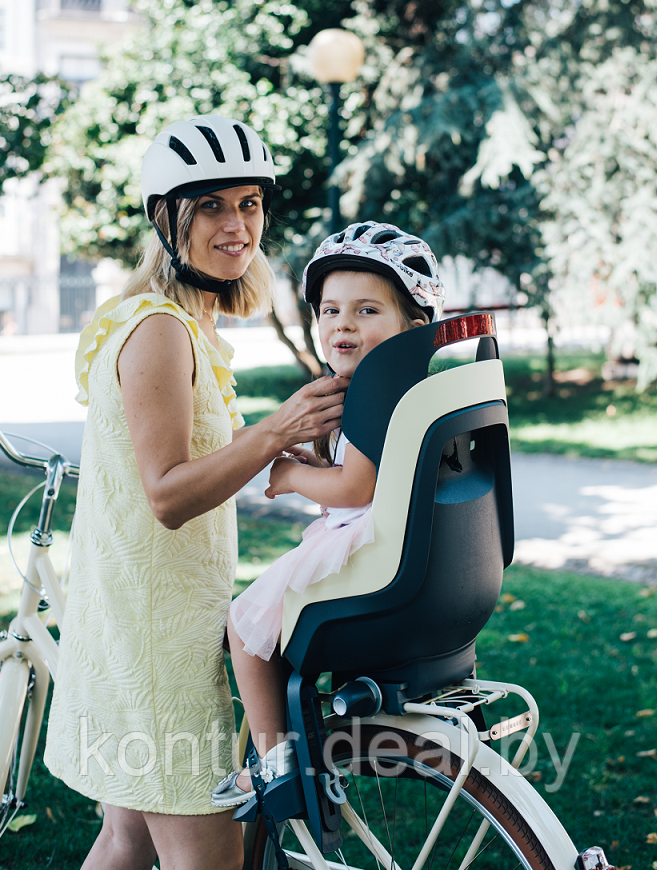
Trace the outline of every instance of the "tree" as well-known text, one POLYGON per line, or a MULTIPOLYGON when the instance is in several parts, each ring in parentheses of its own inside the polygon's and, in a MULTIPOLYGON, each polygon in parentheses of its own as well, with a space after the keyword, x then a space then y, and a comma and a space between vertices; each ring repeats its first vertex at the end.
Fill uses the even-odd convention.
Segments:
MULTIPOLYGON (((55 170, 67 177, 66 210, 63 226, 65 245, 90 257, 113 256, 133 265, 148 228, 141 206, 138 183, 141 158, 152 139, 167 124, 189 115, 217 112, 250 123, 270 144, 284 191, 276 200, 270 236, 278 246, 285 240, 293 245, 307 229, 311 219, 304 214, 317 203, 317 193, 326 179, 324 128, 327 112, 321 88, 298 74, 289 61, 297 46, 317 29, 301 6, 274 0, 237 0, 233 2, 140 0, 135 5, 147 25, 119 50, 105 57, 105 68, 97 79, 87 85, 58 127, 53 153, 55 170)), ((336 3, 323 13, 324 26, 335 24, 348 4, 336 3)), ((319 8, 317 0, 307 5, 319 8)))
MULTIPOLYGON (((216 112, 245 121, 259 131, 272 150, 283 191, 275 200, 268 240, 270 251, 281 256, 283 245, 294 251, 313 222, 327 174, 325 156, 325 128, 327 109, 322 89, 293 67, 289 58, 322 27, 336 26, 349 10, 348 2, 322 4, 317 0, 306 0, 307 8, 274 0, 237 0, 233 2, 140 0, 135 5, 147 25, 117 52, 106 55, 104 72, 94 81, 87 84, 56 129, 51 155, 52 173, 66 177, 65 210, 61 225, 64 248, 90 258, 113 257, 133 266, 151 229, 144 215, 139 192, 139 175, 142 156, 155 135, 170 122, 193 115, 216 112)), ((310 308, 300 303, 307 349, 295 354, 305 370, 317 374, 322 370, 310 334, 310 308)), ((284 329, 274 314, 274 324, 285 341, 284 329)))
MULTIPOLYGON (((554 288, 576 286, 565 278, 564 227, 577 216, 551 187, 554 182, 587 198, 586 186, 579 178, 583 147, 593 147, 595 135, 586 132, 584 119, 597 111, 588 82, 600 65, 626 89, 635 87, 623 72, 619 52, 629 49, 650 59, 655 47, 650 0, 429 0, 353 0, 328 4, 315 0, 232 0, 136 0, 147 25, 122 51, 106 59, 106 69, 59 122, 51 162, 68 179, 63 234, 69 246, 92 257, 113 256, 134 263, 147 226, 140 205, 137 178, 143 151, 162 126, 186 115, 216 111, 242 119, 262 132, 275 154, 284 194, 277 199, 270 235, 275 251, 285 259, 295 279, 326 229, 325 184, 327 172, 325 149, 326 106, 323 93, 303 68, 303 47, 317 30, 340 24, 356 31, 366 43, 367 65, 359 82, 343 87, 344 159, 335 176, 344 191, 340 205, 346 218, 391 220, 427 238, 438 257, 463 253, 479 267, 495 266, 538 308, 549 329, 554 288)), ((640 324, 652 293, 650 278, 636 271, 636 290, 623 309, 640 324)), ((546 387, 550 389, 554 355, 549 337, 546 387)), ((599 75, 592 77, 611 94, 619 91, 614 81, 603 83, 599 75)), ((640 352, 645 356, 653 339, 647 337, 640 352)), ((309 359, 314 351, 306 320, 309 359)), ((607 141, 600 122, 597 142, 607 141)), ((617 243, 609 233, 604 245, 617 243)))
POLYGON ((51 129, 55 120, 68 105, 69 88, 58 78, 39 74, 33 79, 11 74, 0 76, 0 167, 0 193, 7 179, 25 177, 30 173, 40 170, 45 160, 51 140, 51 129))
MULTIPOLYGON (((573 133, 585 124, 586 106, 592 105, 589 91, 603 83, 601 72, 590 85, 596 65, 604 64, 609 94, 631 87, 617 57, 624 47, 654 57, 654 14, 649 3, 618 0, 498 3, 493 0, 469 0, 464 4, 417 4, 380 0, 362 5, 351 26, 362 27, 373 14, 387 15, 386 39, 396 50, 394 61, 373 92, 362 143, 340 168, 343 186, 350 191, 342 197, 343 209, 352 217, 392 215, 427 238, 438 255, 463 252, 478 265, 498 267, 538 307, 548 329, 547 391, 551 388, 553 354, 550 327, 553 288, 563 283, 565 255, 560 257, 554 240, 564 233, 566 215, 576 220, 584 201, 563 209, 563 198, 551 194, 553 180, 570 173, 572 188, 582 160, 582 147, 592 147, 591 161, 597 152, 591 135, 573 133), (567 155, 563 148, 573 139, 567 155)), ((649 283, 637 274, 632 304, 625 307, 628 315, 644 325, 648 320, 649 283), (637 304, 646 316, 637 316, 637 304)), ((652 341, 644 330, 637 349, 645 358, 652 341)), ((605 140, 603 119, 611 119, 609 109, 599 118, 597 146, 605 140)), ((651 101, 643 106, 643 124, 656 115, 651 101)), ((626 182, 632 177, 637 161, 630 159, 622 173, 626 182)), ((608 233, 604 245, 617 244, 608 233)), ((580 186, 582 200, 588 199, 586 189, 580 186)))
POLYGON ((654 255, 657 245, 657 60, 632 47, 616 49, 602 64, 586 64, 581 71, 579 117, 559 151, 552 154, 550 165, 542 175, 543 203, 550 216, 545 222, 546 254, 550 258, 561 293, 577 300, 589 310, 597 308, 613 329, 611 349, 615 354, 634 355, 640 360, 638 387, 642 390, 657 377, 657 266, 654 255))

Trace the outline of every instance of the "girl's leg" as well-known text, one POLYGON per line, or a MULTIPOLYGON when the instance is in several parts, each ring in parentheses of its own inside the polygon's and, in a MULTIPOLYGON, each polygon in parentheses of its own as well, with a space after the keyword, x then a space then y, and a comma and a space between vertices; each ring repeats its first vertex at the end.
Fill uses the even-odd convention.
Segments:
POLYGON ((181 816, 146 813, 142 814, 159 857, 161 870, 241 870, 243 861, 242 826, 232 820, 233 809, 224 812, 206 815, 181 816))
POLYGON ((151 870, 157 856, 154 844, 143 814, 139 811, 105 805, 102 828, 81 870, 151 870))
MULTIPOLYGON (((283 740, 286 732, 285 693, 285 685, 279 658, 275 653, 268 662, 257 656, 252 656, 244 651, 243 644, 236 632, 229 615, 228 628, 232 664, 248 720, 253 741, 259 756, 263 758, 267 751, 283 740)), ((244 784, 249 788, 248 778, 244 784)))

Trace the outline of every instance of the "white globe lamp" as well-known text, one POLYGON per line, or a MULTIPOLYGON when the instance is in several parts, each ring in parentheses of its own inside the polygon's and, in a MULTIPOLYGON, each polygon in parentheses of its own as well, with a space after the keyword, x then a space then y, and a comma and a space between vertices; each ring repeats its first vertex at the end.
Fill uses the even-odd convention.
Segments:
MULTIPOLYGON (((340 85, 355 80, 363 65, 365 54, 362 42, 354 33, 337 28, 330 28, 317 33, 309 44, 308 55, 313 73, 318 82, 328 85, 331 96, 329 112, 328 148, 330 176, 340 161, 339 151, 340 139, 339 113, 340 105, 340 85)), ((341 221, 339 207, 339 191, 335 185, 330 185, 328 191, 328 204, 331 211, 331 233, 339 232, 341 221)))

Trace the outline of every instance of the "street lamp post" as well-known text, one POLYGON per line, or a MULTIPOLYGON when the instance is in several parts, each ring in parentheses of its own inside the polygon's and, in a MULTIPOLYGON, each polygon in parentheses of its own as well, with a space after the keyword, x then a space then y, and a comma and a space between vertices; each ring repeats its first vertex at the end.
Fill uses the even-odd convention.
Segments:
MULTIPOLYGON (((328 85, 331 98, 329 110, 328 150, 329 160, 329 177, 333 175, 334 171, 340 160, 339 148, 341 135, 339 123, 339 113, 341 102, 340 90, 341 84, 353 81, 358 74, 364 62, 364 48, 360 39, 353 33, 339 29, 333 28, 318 32, 309 45, 309 57, 313 73, 319 82, 328 85)), ((337 233, 341 226, 339 203, 339 189, 334 183, 328 187, 328 205, 331 211, 330 233, 337 233)))

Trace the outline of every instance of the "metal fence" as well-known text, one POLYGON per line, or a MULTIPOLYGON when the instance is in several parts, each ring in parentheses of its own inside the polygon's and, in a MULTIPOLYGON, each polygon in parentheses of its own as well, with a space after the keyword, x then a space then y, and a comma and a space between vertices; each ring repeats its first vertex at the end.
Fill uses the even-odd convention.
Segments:
MULTIPOLYGON (((61 274, 50 278, 30 276, 0 277, 0 335, 12 335, 60 333, 78 333, 90 322, 97 305, 107 299, 109 287, 101 285, 101 297, 98 293, 98 284, 91 275, 73 275, 61 274)), ((220 315, 217 320, 217 327, 222 328, 263 326, 268 324, 267 316, 254 317, 248 320, 220 315)), ((119 284, 112 292, 119 293, 121 288, 119 284)))
POLYGON ((38 10, 44 11, 52 15, 57 15, 63 11, 76 11, 100 13, 104 5, 103 0, 37 0, 36 6, 38 10))
POLYGON ((59 276, 59 332, 78 332, 90 322, 96 307, 97 287, 94 279, 90 276, 75 277, 71 276, 59 276))
POLYGON ((60 0, 60 8, 63 10, 77 10, 93 12, 100 12, 102 8, 102 0, 60 0))
POLYGON ((89 322, 96 307, 97 291, 96 283, 91 276, 77 276, 63 275, 48 277, 28 276, 0 277, 0 334, 8 335, 36 333, 78 332, 89 322))

